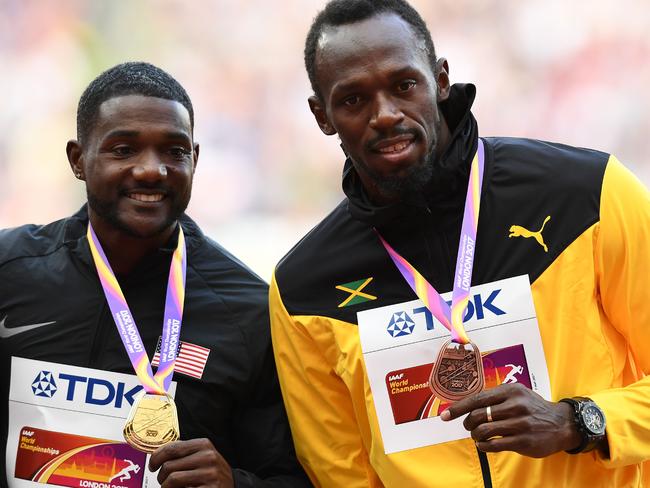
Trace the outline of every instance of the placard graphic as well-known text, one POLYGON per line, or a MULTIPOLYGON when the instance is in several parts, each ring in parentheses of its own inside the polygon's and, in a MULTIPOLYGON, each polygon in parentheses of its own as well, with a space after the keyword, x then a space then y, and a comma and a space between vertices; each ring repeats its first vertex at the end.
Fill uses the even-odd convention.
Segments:
POLYGON ((142 486, 146 465, 146 454, 133 449, 127 443, 44 430, 26 426, 21 431, 16 459, 15 474, 16 478, 37 482, 69 487, 106 488, 138 488, 142 486))
MULTIPOLYGON (((438 398, 433 394, 429 385, 429 379, 434 363, 429 363, 418 366, 390 372, 386 376, 386 383, 395 422, 399 424, 439 416, 451 403, 438 398)), ((485 389, 490 389, 505 383, 520 383, 532 389, 531 381, 523 345, 519 344, 495 351, 483 353, 482 357, 485 379, 485 389)))

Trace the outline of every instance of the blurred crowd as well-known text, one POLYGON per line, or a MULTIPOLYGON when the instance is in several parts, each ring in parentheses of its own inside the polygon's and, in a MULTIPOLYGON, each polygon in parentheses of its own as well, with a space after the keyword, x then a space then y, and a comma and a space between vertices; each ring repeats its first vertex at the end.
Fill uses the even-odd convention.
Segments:
MULTIPOLYGON (((71 175, 65 155, 65 141, 75 137, 76 104, 83 89, 100 71, 125 60, 149 61, 172 73, 190 93, 196 112, 195 139, 202 145, 189 212, 209 235, 226 246, 268 280, 275 262, 341 199, 340 179, 343 157, 336 138, 321 135, 305 102, 311 92, 302 61, 303 43, 309 24, 326 0, 0 0, 0 91, 3 99, 0 114, 0 228, 29 222, 44 223, 73 213, 85 200, 84 187, 71 175)), ((452 81, 476 83, 478 91, 474 110, 482 135, 511 135, 550 140, 613 152, 649 186, 650 182, 650 4, 645 0, 411 0, 429 24, 439 56, 448 58, 452 81)))

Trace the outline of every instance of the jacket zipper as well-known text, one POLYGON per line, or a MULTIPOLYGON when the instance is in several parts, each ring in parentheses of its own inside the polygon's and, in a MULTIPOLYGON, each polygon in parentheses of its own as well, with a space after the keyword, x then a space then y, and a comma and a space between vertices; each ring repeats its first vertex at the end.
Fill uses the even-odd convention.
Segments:
POLYGON ((493 488, 489 463, 487 456, 487 454, 477 449, 483 480, 484 486, 486 488, 493 488))
POLYGON ((107 312, 108 306, 106 299, 104 299, 102 306, 97 317, 97 323, 89 349, 89 354, 87 363, 90 368, 98 368, 98 363, 97 358, 99 357, 101 348, 105 345, 101 340, 101 335, 103 332, 103 318, 105 314, 111 312, 107 312))

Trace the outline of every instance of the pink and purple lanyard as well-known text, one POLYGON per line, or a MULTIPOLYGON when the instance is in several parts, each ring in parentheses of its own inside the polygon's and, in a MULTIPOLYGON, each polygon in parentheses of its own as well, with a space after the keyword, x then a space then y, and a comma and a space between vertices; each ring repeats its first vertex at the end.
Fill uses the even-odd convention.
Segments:
POLYGON ((484 169, 484 147, 483 142, 479 137, 477 151, 472 161, 463 219, 455 272, 451 308, 437 291, 408 261, 394 250, 377 231, 378 236, 399 271, 418 297, 431 312, 451 333, 453 343, 466 344, 470 342, 463 325, 463 318, 468 303, 476 245, 476 241, 480 204, 480 199, 484 169))
POLYGON ((155 375, 153 375, 151 365, 133 317, 116 277, 108 261, 92 226, 89 221, 87 236, 93 258, 107 301, 120 336, 137 376, 147 393, 162 395, 169 389, 172 379, 179 342, 184 302, 186 270, 186 249, 183 231, 179 224, 178 245, 172 256, 166 295, 159 365, 155 375))

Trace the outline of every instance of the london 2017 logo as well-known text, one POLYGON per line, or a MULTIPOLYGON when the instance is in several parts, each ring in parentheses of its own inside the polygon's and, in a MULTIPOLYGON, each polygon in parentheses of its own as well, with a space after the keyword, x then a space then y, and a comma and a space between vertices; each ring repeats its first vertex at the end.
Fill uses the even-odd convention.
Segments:
POLYGON ((409 335, 414 331, 415 324, 411 317, 404 311, 400 312, 393 313, 387 328, 388 333, 394 338, 402 336, 409 335))
POLYGON ((40 397, 51 398, 57 390, 56 382, 54 380, 52 373, 48 371, 41 371, 37 376, 31 386, 32 390, 35 395, 40 397))

